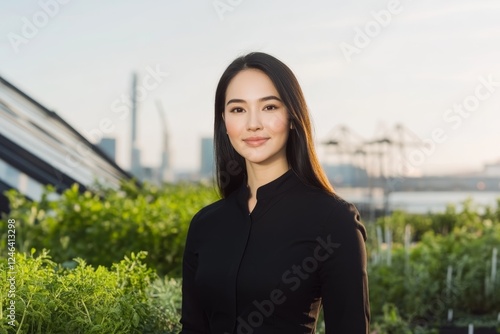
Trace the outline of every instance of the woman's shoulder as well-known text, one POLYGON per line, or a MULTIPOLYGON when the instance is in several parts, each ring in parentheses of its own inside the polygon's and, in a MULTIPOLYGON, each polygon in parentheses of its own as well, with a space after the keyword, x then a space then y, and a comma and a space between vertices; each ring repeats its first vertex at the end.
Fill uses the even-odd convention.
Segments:
POLYGON ((189 224, 188 231, 188 236, 194 237, 196 238, 206 233, 206 224, 203 223, 207 221, 207 218, 211 217, 223 204, 223 198, 217 201, 205 206, 199 210, 193 215, 189 224))
POLYGON ((364 240, 366 241, 367 237, 366 229, 362 222, 361 217, 359 212, 354 204, 345 200, 341 197, 335 194, 330 201, 331 203, 331 210, 328 218, 325 223, 325 229, 331 231, 335 231, 342 233, 350 234, 360 232, 364 240))
POLYGON ((297 189, 299 195, 309 204, 314 206, 319 209, 323 209, 323 211, 333 211, 337 213, 344 213, 352 210, 357 208, 351 202, 347 201, 337 193, 333 192, 333 193, 327 191, 303 184, 301 188, 297 189))
POLYGON ((192 223, 208 218, 216 213, 221 210, 225 203, 225 199, 220 199, 202 208, 194 215, 192 219, 192 223))
POLYGON ((304 189, 303 197, 306 203, 306 207, 313 208, 323 213, 322 218, 322 228, 330 232, 335 231, 339 233, 360 230, 365 240, 366 238, 366 230, 361 220, 360 214, 355 205, 336 193, 329 193, 319 189, 315 189, 311 187, 305 187, 308 189, 304 189))

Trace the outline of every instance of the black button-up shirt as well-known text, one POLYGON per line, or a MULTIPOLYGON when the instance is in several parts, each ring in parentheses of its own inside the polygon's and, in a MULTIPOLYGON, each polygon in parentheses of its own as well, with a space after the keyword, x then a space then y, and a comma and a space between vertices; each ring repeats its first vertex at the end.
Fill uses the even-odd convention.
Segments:
POLYGON ((323 306, 327 334, 368 334, 370 317, 365 249, 366 233, 355 207, 338 197, 304 184, 291 168, 275 180, 258 188, 256 206, 250 214, 248 207, 249 191, 245 183, 229 196, 200 210, 192 219, 188 233, 183 261, 182 333, 245 334, 281 333, 285 334, 314 333, 319 310, 323 306))

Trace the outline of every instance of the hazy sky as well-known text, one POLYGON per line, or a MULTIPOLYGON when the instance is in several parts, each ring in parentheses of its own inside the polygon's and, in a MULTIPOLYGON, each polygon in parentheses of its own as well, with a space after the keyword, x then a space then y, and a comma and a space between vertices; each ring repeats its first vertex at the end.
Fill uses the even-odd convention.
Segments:
POLYGON ((0 2, 0 75, 61 116, 81 132, 97 130, 102 119, 110 119, 113 130, 102 128, 118 140, 118 163, 128 169, 130 116, 125 114, 123 98, 129 95, 132 71, 137 71, 141 87, 145 88, 139 114, 139 134, 144 164, 159 164, 160 157, 161 128, 155 101, 159 100, 167 113, 175 169, 198 169, 200 152, 200 136, 212 136, 214 87, 225 68, 235 57, 251 51, 262 51, 275 55, 292 68, 301 83, 313 118, 316 141, 324 141, 335 126, 343 125, 369 139, 382 130, 401 122, 420 137, 434 143, 435 150, 424 154, 421 170, 426 173, 440 173, 482 169, 482 164, 500 160, 500 4, 498 0, 472 1, 468 0, 314 1, 209 0, 169 1, 24 0, 0 2))

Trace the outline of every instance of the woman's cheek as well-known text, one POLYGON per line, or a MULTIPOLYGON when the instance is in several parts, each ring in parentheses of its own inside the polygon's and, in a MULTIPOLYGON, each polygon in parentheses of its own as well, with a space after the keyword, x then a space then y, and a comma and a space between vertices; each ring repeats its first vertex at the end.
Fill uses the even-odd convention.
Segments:
POLYGON ((234 136, 238 135, 239 129, 238 125, 237 123, 230 120, 227 120, 225 124, 226 124, 226 128, 227 132, 230 137, 234 137, 234 136))
POLYGON ((283 115, 270 115, 270 117, 268 120, 268 128, 274 132, 277 133, 281 132, 286 130, 288 126, 287 125, 288 123, 285 116, 283 115))

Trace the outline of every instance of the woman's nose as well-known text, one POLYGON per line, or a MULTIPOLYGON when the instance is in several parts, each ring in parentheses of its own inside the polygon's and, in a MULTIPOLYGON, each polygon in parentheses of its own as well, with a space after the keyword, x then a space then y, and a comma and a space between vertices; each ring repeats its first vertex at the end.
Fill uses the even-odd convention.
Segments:
POLYGON ((247 114, 247 129, 250 130, 254 131, 260 129, 262 129, 262 124, 258 110, 249 110, 249 112, 247 114))

